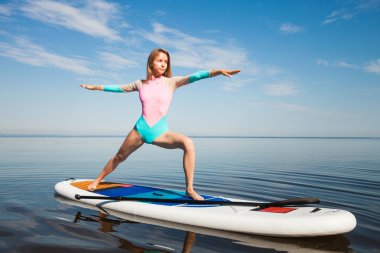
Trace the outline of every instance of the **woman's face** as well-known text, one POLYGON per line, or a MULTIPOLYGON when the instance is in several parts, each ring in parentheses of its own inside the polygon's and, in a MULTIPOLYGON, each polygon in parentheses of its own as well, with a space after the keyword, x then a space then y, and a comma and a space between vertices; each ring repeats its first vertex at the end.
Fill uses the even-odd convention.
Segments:
POLYGON ((168 58, 166 54, 162 52, 159 52, 159 53, 155 58, 152 64, 152 70, 153 74, 155 77, 159 77, 163 75, 165 72, 167 68, 168 64, 168 58))

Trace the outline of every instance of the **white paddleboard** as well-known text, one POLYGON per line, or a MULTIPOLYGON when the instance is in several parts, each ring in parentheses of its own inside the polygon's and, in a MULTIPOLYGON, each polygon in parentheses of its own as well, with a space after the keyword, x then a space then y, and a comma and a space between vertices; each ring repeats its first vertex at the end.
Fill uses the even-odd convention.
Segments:
MULTIPOLYGON (((99 185, 96 191, 88 191, 87 187, 91 180, 80 180, 70 179, 55 184, 56 193, 68 199, 94 206, 104 211, 114 211, 134 216, 187 225, 234 232, 283 237, 307 237, 333 235, 346 233, 354 229, 356 225, 356 217, 351 213, 344 210, 297 205, 293 206, 273 207, 245 206, 229 204, 200 204, 186 203, 188 199, 184 192, 173 190, 121 183, 103 182, 99 185), (76 199, 75 195, 109 198, 119 197, 134 198, 162 199, 162 202, 130 201, 103 199, 76 199), (170 203, 165 200, 176 200, 183 203, 170 203)), ((207 201, 238 202, 252 202, 245 200, 202 195, 207 201)))

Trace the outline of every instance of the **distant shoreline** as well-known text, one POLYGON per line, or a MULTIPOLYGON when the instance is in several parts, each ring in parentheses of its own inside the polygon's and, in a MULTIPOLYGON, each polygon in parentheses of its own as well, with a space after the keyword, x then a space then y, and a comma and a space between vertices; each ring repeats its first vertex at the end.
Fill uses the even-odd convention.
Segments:
MULTIPOLYGON (((192 138, 217 139, 380 139, 380 137, 353 136, 352 137, 346 136, 226 136, 220 136, 198 135, 188 135, 192 138)), ((81 135, 67 134, 69 135, 61 134, 0 134, 0 138, 124 138, 124 135, 103 135, 99 134, 89 135, 81 135)))

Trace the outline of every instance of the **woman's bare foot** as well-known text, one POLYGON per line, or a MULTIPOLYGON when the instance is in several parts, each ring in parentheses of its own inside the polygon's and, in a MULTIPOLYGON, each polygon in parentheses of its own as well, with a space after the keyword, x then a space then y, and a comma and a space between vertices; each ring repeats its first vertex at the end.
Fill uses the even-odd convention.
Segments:
POLYGON ((198 194, 193 190, 187 190, 186 193, 186 195, 194 200, 204 200, 204 198, 198 194))
POLYGON ((91 182, 88 186, 88 190, 91 191, 97 190, 96 189, 99 183, 95 180, 96 181, 91 182))

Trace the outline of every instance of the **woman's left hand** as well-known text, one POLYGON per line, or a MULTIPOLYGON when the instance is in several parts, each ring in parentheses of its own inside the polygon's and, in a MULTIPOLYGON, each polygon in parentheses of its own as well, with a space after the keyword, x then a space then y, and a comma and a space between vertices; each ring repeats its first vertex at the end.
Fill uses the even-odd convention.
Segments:
POLYGON ((232 77, 232 75, 234 75, 240 72, 240 70, 222 70, 222 74, 225 76, 232 77))
POLYGON ((238 69, 240 70, 213 70, 212 72, 212 76, 216 76, 221 74, 228 77, 231 77, 236 74, 240 72, 242 70, 238 69))

